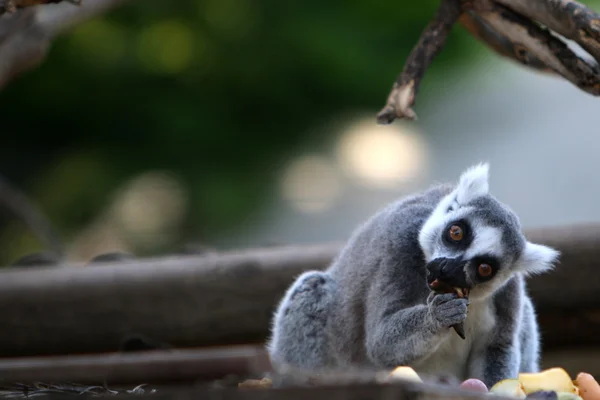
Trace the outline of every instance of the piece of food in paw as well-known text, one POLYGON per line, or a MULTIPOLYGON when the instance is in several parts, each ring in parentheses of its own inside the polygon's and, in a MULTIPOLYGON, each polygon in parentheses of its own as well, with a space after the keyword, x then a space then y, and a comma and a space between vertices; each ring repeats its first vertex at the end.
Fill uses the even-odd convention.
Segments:
MULTIPOLYGON (((460 298, 468 298, 469 293, 469 289, 465 288, 453 287, 436 279, 429 285, 435 292, 439 294, 448 293, 454 293, 460 298)), ((462 339, 466 339, 464 327, 464 323, 453 324, 452 327, 454 330, 462 339)))
POLYGON ((406 380, 417 382, 422 382, 422 380, 414 369, 408 366, 399 366, 392 370, 389 375, 389 378, 393 379, 406 380))
POLYGON ((460 323, 452 325, 452 327, 459 336, 463 339, 467 338, 466 337, 463 323, 460 323))
POLYGON ((454 291, 460 299, 461 298, 468 298, 469 293, 469 289, 467 288, 463 288, 453 287, 454 291))
POLYGON ((485 383, 478 379, 467 379, 460 384, 459 388, 466 390, 477 392, 486 393, 489 391, 485 383))
POLYGON ((526 400, 558 400, 558 395, 556 391, 552 390, 540 390, 538 391, 532 392, 528 394, 527 393, 526 400))
POLYGON ((520 373, 518 378, 527 394, 538 391, 545 390, 553 390, 557 392, 565 392, 577 394, 579 393, 571 378, 563 368, 555 367, 536 373, 520 373))
POLYGON ((575 379, 574 383, 579 390, 579 396, 583 398, 583 400, 600 400, 600 386, 596 380, 590 373, 580 372, 575 379))
POLYGON ((521 383, 518 379, 505 379, 498 382, 490 388, 490 393, 495 394, 523 399, 525 400, 526 394, 521 383))

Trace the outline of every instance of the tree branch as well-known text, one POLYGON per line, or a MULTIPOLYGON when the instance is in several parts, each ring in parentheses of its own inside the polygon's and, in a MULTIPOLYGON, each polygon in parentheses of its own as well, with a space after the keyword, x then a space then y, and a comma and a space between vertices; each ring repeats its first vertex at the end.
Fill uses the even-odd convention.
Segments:
POLYGON ((489 1, 485 6, 475 10, 487 24, 497 31, 503 32, 506 38, 525 50, 520 57, 525 58, 528 53, 544 63, 551 69, 584 91, 596 96, 600 95, 600 71, 597 64, 592 64, 579 57, 562 41, 545 28, 502 5, 489 1))
POLYGON ((395 118, 416 119, 416 114, 412 109, 421 79, 435 56, 441 51, 453 24, 458 20, 468 32, 498 54, 518 62, 539 72, 554 72, 590 95, 600 96, 600 16, 574 0, 443 0, 437 13, 423 33, 418 43, 409 55, 402 72, 394 84, 385 106, 377 115, 377 123, 382 124, 390 124, 395 118), (578 43, 596 59, 587 60, 579 57, 562 41, 551 32, 548 28, 578 43))
POLYGON ((410 54, 401 73, 394 84, 385 106, 377 115, 377 121, 381 124, 390 124, 397 118, 416 119, 416 114, 412 109, 420 82, 426 70, 434 58, 442 49, 451 30, 461 13, 461 0, 442 0, 436 15, 423 32, 418 43, 410 54))
POLYGON ((600 63, 600 14, 594 12, 581 3, 571 0, 495 0, 495 1, 532 20, 544 25, 563 36, 576 42, 589 53, 600 63))
POLYGON ((548 66, 529 51, 518 44, 513 42, 504 34, 494 29, 480 16, 475 12, 471 10, 467 10, 459 17, 459 23, 473 36, 485 44, 491 49, 500 55, 506 57, 526 66, 533 68, 541 72, 546 72, 555 73, 548 66))
MULTIPOLYGON (((65 2, 75 3, 79 0, 63 0, 61 4, 45 5, 25 8, 12 13, 7 13, 0 16, 0 89, 17 76, 39 65, 45 57, 53 39, 58 35, 89 19, 101 14, 126 2, 128 0, 88 0, 77 6, 65 2)), ((59 0, 48 1, 44 0, 13 0, 13 3, 21 4, 22 7, 45 3, 55 3, 59 0)))

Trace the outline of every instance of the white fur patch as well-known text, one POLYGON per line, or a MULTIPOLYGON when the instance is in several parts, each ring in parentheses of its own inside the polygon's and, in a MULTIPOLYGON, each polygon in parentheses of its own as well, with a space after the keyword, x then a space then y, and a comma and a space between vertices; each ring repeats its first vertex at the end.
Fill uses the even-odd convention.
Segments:
POLYGON ((468 260, 478 255, 487 254, 502 257, 502 231, 498 228, 487 226, 478 226, 476 225, 472 227, 474 236, 473 241, 465 255, 468 260))
POLYGON ((489 302, 472 302, 469 308, 469 313, 464 324, 466 339, 461 338, 451 329, 440 335, 441 337, 437 344, 438 348, 429 356, 416 361, 413 364, 414 369, 419 373, 425 376, 432 376, 443 374, 448 374, 461 381, 469 378, 469 371, 473 369, 471 365, 476 360, 470 359, 473 355, 473 350, 482 348, 482 345, 496 327, 496 321, 489 302))
POLYGON ((481 196, 486 195, 489 191, 489 185, 488 181, 489 175, 489 163, 481 163, 467 169, 460 177, 456 192, 456 199, 459 204, 463 205, 481 196))
MULTIPOLYGON (((456 189, 442 199, 435 209, 432 214, 423 225, 419 233, 419 242, 425 256, 427 262, 436 257, 447 255, 445 254, 438 253, 448 249, 442 248, 436 248, 441 230, 452 220, 468 215, 469 211, 469 207, 463 206, 470 201, 488 193, 488 176, 489 166, 486 162, 471 167, 464 171, 460 178, 456 189)), ((485 232, 480 240, 481 244, 474 246, 475 249, 492 247, 499 248, 492 240, 494 232, 485 232)))
POLYGON ((560 252, 548 246, 527 242, 524 251, 517 264, 517 268, 526 275, 530 275, 542 273, 552 269, 560 254, 560 252))
POLYGON ((441 229, 446 225, 448 218, 447 211, 454 201, 456 193, 452 192, 441 200, 441 201, 437 206, 430 217, 426 220, 419 233, 419 243, 425 255, 426 260, 429 261, 433 258, 437 236, 438 236, 441 229))

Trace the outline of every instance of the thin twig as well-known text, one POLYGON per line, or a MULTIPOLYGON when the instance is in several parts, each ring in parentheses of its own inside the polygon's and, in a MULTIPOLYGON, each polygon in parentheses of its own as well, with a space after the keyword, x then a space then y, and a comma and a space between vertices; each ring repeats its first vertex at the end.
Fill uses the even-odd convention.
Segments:
POLYGON ((420 82, 426 70, 434 58, 442 49, 450 32, 452 27, 461 14, 461 0, 442 0, 436 15, 423 32, 418 43, 410 54, 401 73, 394 84, 385 106, 377 115, 377 121, 381 124, 390 124, 396 118, 416 119, 416 114, 412 109, 420 82))
POLYGON ((63 248, 60 237, 50 222, 26 195, 12 185, 4 178, 0 176, 0 202, 4 203, 12 212, 20 217, 37 237, 48 246, 57 258, 63 257, 63 248))

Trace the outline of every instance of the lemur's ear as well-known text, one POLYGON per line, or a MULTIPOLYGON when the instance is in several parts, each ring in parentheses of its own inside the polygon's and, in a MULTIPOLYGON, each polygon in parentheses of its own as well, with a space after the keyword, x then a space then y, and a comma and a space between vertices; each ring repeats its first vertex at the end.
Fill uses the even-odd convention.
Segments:
POLYGON ((522 272, 528 275, 543 273, 552 269, 560 256, 560 252, 548 246, 526 242, 526 245, 522 255, 518 261, 518 269, 522 272))
POLYGON ((456 199, 459 204, 466 204, 480 196, 486 195, 489 191, 488 177, 489 177, 489 163, 481 163, 467 169, 467 170, 462 173, 457 188, 457 195, 456 199))

